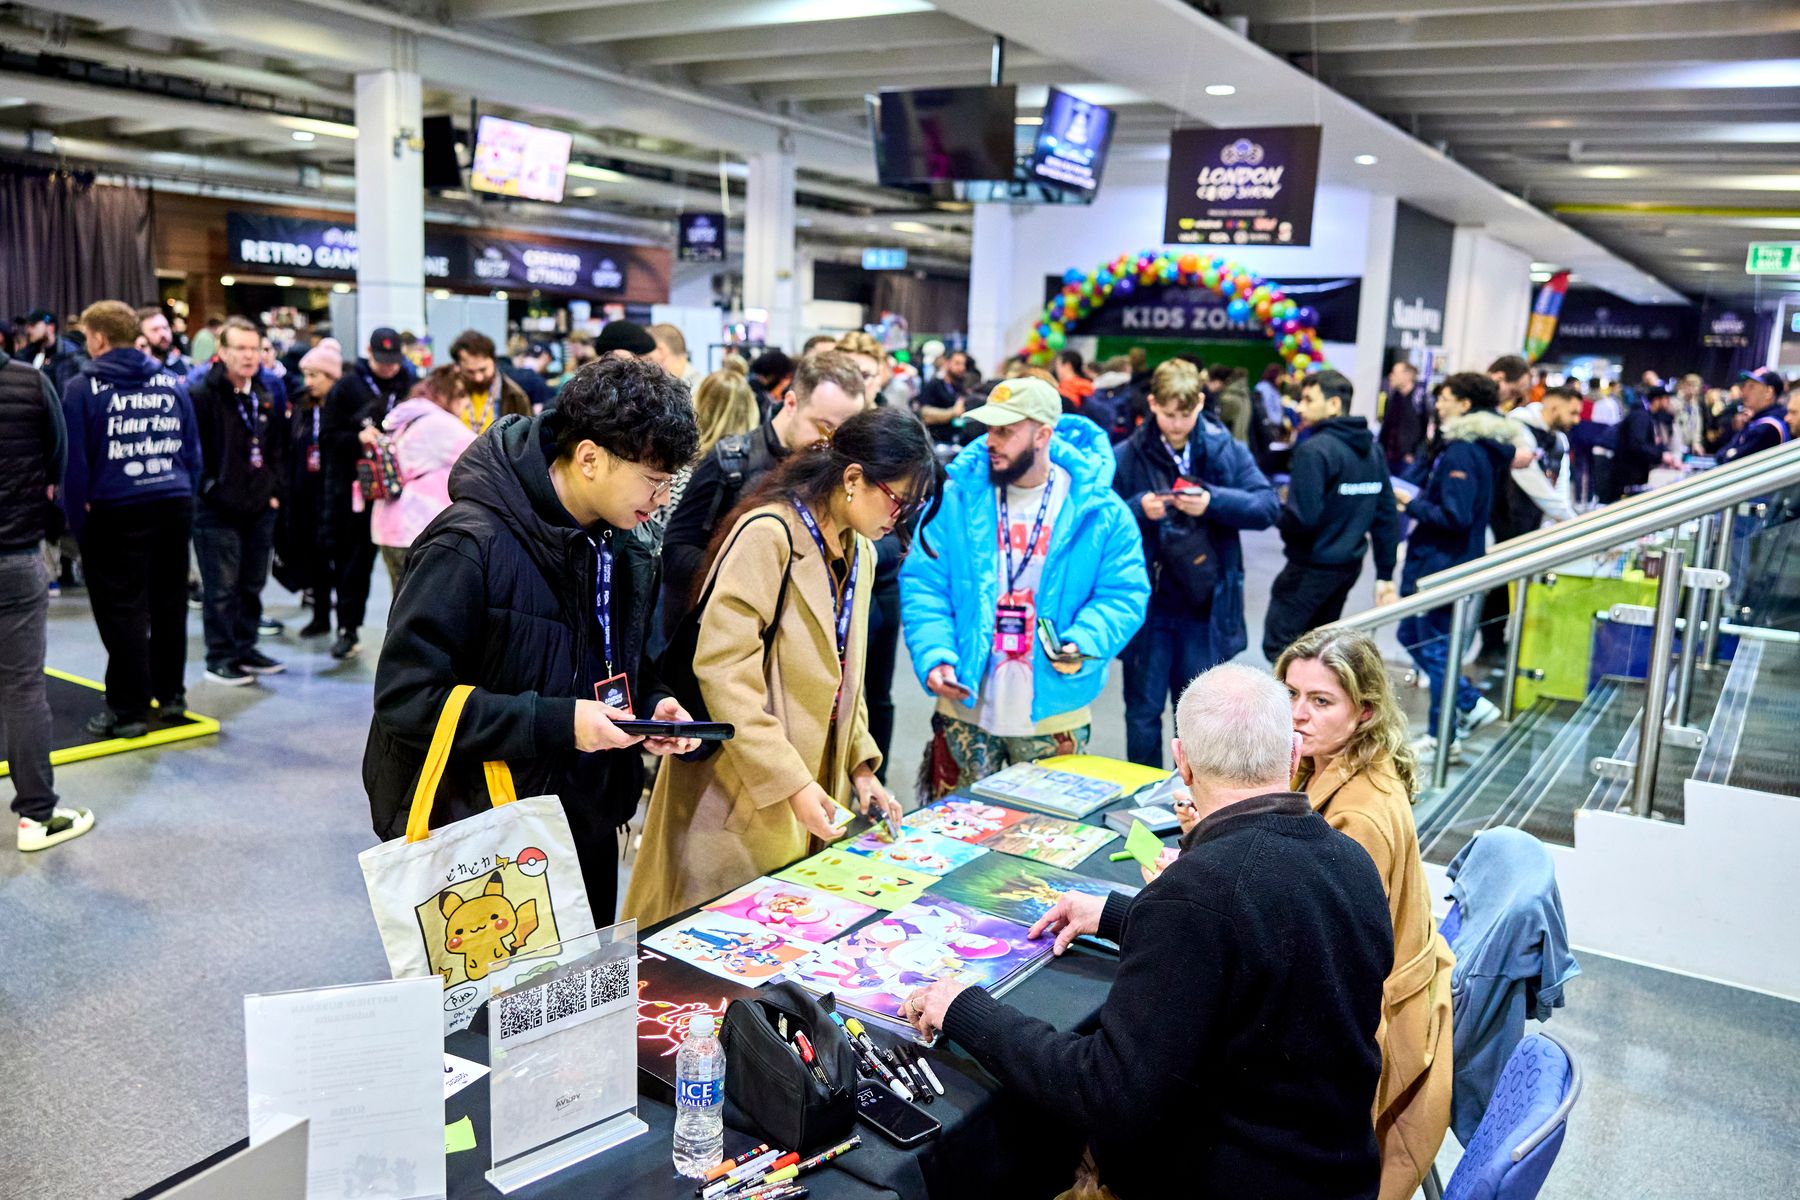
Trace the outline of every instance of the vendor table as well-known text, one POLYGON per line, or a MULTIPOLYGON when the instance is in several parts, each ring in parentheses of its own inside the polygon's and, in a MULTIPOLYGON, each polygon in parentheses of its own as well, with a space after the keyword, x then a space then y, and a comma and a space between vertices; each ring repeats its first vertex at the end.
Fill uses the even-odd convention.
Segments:
MULTIPOLYGON (((1046 1114, 1009 1095, 962 1050, 945 1040, 934 1050, 920 1050, 932 1063, 947 1093, 922 1109, 941 1124, 942 1132, 918 1146, 900 1150, 867 1125, 857 1123, 863 1146, 805 1177, 813 1200, 921 1200, 960 1196, 986 1200, 1015 1195, 1053 1195, 1068 1186, 1085 1142, 1079 1130, 1056 1128, 1046 1114)), ((633 1200, 693 1200, 694 1184, 673 1174, 671 1154, 675 1110, 669 1104, 640 1093, 638 1114, 650 1131, 512 1194, 520 1200, 567 1200, 618 1197, 633 1200)), ((1093 1023, 1104 1002, 1117 966, 1115 955, 1078 944, 1008 992, 1004 1002, 1063 1030, 1093 1023)), ((484 1178, 490 1165, 488 1076, 482 1077, 446 1101, 446 1124, 469 1116, 476 1136, 475 1149, 447 1155, 447 1185, 450 1198, 501 1196, 484 1178)), ((1124 843, 1117 839, 1087 858, 1076 870, 1094 878, 1141 884, 1138 864, 1108 860, 1124 843)), ((489 1056, 484 1013, 472 1028, 447 1038, 445 1051, 486 1065, 489 1056)), ((148 1200, 248 1145, 242 1140, 131 1198, 148 1200)), ((727 1126, 724 1153, 731 1158, 760 1140, 727 1126)), ((1083 823, 1100 824, 1102 813, 1095 812, 1083 823)))

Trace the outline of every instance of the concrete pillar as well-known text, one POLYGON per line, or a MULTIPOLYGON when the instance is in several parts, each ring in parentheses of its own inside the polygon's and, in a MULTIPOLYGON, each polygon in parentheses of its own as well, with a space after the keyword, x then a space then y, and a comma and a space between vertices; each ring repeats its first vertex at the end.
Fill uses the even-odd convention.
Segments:
POLYGON ((753 154, 749 159, 745 211, 743 308, 767 311, 768 343, 795 355, 799 349, 800 304, 796 268, 796 162, 791 136, 784 133, 779 148, 753 154))
POLYGON ((1479 227, 1462 226, 1455 229, 1445 316, 1445 344, 1451 370, 1485 371, 1490 362, 1501 355, 1522 353, 1531 302, 1530 254, 1494 237, 1479 227))
POLYGON ((1382 370, 1391 288, 1397 201, 1392 195, 1371 194, 1369 198, 1367 236, 1354 358, 1347 371, 1355 388, 1350 413, 1367 417, 1372 425, 1376 422, 1376 398, 1382 383, 1382 370))
POLYGON ((976 206, 971 248, 968 318, 968 351, 985 375, 997 374, 1003 361, 1022 347, 1026 321, 1036 315, 1040 306, 1036 294, 1020 294, 1014 281, 1017 209, 1008 204, 981 204, 976 206))
POLYGON ((422 131, 420 77, 412 62, 412 39, 396 36, 396 68, 358 73, 355 82, 355 112, 358 134, 355 152, 358 315, 355 346, 345 344, 346 355, 363 352, 374 329, 385 326, 421 335, 425 330, 423 262, 424 246, 422 156, 418 141, 422 131))

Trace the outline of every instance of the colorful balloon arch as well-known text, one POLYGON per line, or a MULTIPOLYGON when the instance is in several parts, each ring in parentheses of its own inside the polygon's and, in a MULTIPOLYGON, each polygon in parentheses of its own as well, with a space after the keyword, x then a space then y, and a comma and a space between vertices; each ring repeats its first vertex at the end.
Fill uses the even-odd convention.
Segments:
POLYGON ((1197 253, 1146 250, 1134 257, 1123 254, 1089 272, 1071 267, 1063 276, 1063 289, 1046 304, 1021 353, 1035 365, 1048 365, 1064 345, 1068 334, 1079 321, 1115 297, 1130 297, 1139 285, 1171 284, 1203 287, 1228 300, 1227 313, 1235 322, 1256 318, 1291 371, 1314 374, 1325 364, 1317 327, 1319 315, 1314 308, 1295 303, 1279 286, 1220 256, 1203 257, 1197 253))

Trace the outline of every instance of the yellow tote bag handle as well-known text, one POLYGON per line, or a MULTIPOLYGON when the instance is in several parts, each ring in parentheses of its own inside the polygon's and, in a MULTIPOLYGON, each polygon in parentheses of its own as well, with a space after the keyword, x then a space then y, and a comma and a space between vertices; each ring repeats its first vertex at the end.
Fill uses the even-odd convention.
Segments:
MULTIPOLYGON (((429 834, 429 821, 437 789, 447 764, 457 725, 467 699, 474 689, 471 685, 457 685, 452 690, 443 707, 414 793, 406 829, 406 842, 423 841, 429 834)), ((490 800, 495 807, 512 802, 516 796, 509 768, 502 759, 483 763, 490 800)))

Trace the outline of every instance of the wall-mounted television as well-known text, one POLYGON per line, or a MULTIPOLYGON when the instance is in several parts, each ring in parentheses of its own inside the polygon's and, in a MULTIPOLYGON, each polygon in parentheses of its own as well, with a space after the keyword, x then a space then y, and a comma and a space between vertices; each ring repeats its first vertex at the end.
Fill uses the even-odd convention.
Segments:
POLYGON ((1036 135, 1035 144, 1026 172, 1028 180, 1091 196, 1098 190, 1113 130, 1114 116, 1111 110, 1051 87, 1036 135))
POLYGON ((484 115, 479 120, 470 183, 471 189, 506 196, 556 203, 562 202, 573 136, 565 132, 484 115))
POLYGON ((1016 87, 1005 85, 880 91, 868 99, 871 129, 880 181, 886 185, 917 187, 977 180, 1005 180, 1014 177, 1014 135, 1016 87))

